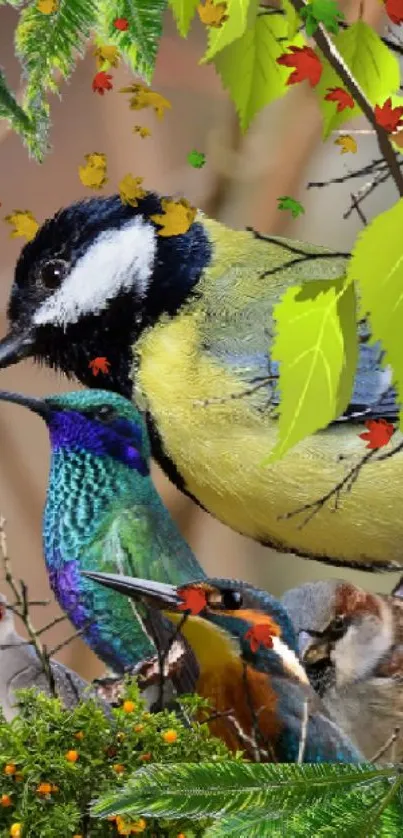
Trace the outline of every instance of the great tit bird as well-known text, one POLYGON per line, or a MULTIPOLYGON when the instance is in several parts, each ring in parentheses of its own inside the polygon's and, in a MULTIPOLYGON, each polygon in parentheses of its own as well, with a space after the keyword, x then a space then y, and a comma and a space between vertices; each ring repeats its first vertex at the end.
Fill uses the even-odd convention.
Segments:
POLYGON ((348 255, 278 237, 264 237, 251 231, 234 231, 198 212, 186 233, 167 236, 155 217, 165 213, 159 197, 150 193, 134 207, 123 204, 118 196, 96 198, 72 204, 44 223, 33 240, 25 245, 18 261, 8 309, 10 332, 0 343, 0 366, 7 366, 29 355, 93 387, 102 379, 102 386, 134 399, 147 418, 153 455, 174 483, 231 528, 266 544, 310 558, 371 569, 402 569, 403 519, 398 513, 403 490, 403 455, 363 467, 352 489, 341 496, 337 515, 325 502, 308 523, 301 527, 301 517, 284 518, 304 504, 313 503, 337 486, 366 450, 359 434, 365 420, 383 417, 392 422, 399 413, 388 368, 383 368, 380 346, 368 344, 368 328, 360 325, 360 354, 353 395, 346 413, 322 431, 304 440, 273 465, 261 466, 277 439, 278 367, 271 359, 274 307, 288 287, 315 279, 332 280, 345 274, 348 255), (103 369, 94 377, 94 363, 102 359, 103 369))
POLYGON ((285 609, 269 594, 243 582, 225 579, 209 579, 187 583, 178 587, 153 581, 104 573, 82 573, 95 582, 160 609, 176 625, 193 650, 200 671, 195 687, 198 694, 210 700, 213 706, 213 719, 210 723, 211 732, 222 738, 232 750, 243 750, 248 758, 256 761, 305 762, 360 762, 362 756, 340 729, 328 717, 319 698, 310 687, 304 670, 297 657, 293 628, 285 609), (194 597, 199 603, 197 610, 193 607, 194 597))
POLYGON ((367 758, 372 759, 378 752, 380 762, 401 762, 403 757, 403 600, 398 596, 377 595, 367 592, 352 584, 338 580, 327 580, 322 582, 308 583, 286 592, 282 598, 282 603, 291 617, 298 639, 299 651, 312 685, 321 697, 329 713, 367 758))

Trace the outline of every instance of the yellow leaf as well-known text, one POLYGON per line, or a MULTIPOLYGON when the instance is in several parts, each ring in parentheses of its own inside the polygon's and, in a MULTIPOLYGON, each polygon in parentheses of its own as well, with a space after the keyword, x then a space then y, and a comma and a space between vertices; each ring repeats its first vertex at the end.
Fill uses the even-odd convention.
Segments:
POLYGON ((197 211, 184 197, 176 201, 169 199, 162 199, 161 203, 164 214, 151 215, 149 219, 162 226, 158 234, 165 237, 184 234, 188 231, 195 218, 197 211))
POLYGON ((205 5, 200 4, 197 9, 201 22, 205 25, 209 27, 219 28, 228 19, 227 8, 227 2, 218 3, 217 5, 214 4, 214 0, 205 0, 205 5))
POLYGON ((144 138, 150 136, 151 136, 151 131, 146 127, 141 126, 139 125, 135 125, 133 129, 133 133, 136 133, 140 135, 140 137, 144 138))
POLYGON ((84 159, 86 160, 86 165, 82 166, 79 166, 79 177, 82 184, 87 187, 94 189, 101 189, 107 181, 107 160, 105 154, 95 152, 84 155, 84 159))
POLYGON ((126 174, 119 184, 119 192, 122 203, 130 205, 134 207, 138 205, 138 200, 145 197, 147 193, 141 186, 143 182, 144 178, 139 177, 135 178, 130 174, 126 174))
POLYGON ((94 152, 84 155, 84 158, 90 166, 93 166, 98 168, 102 168, 106 169, 107 163, 107 159, 105 154, 101 153, 94 152))
POLYGON ((37 8, 42 14, 49 15, 56 11, 58 8, 58 0, 40 0, 37 4, 37 8))
POLYGON ((96 63, 98 70, 104 69, 105 65, 114 67, 118 66, 120 60, 120 56, 119 51, 117 47, 113 45, 100 45, 94 49, 93 53, 96 59, 96 63))
POLYGON ((165 97, 141 84, 134 84, 132 85, 121 89, 120 92, 126 92, 134 94, 130 100, 130 109, 135 110, 140 110, 151 106, 159 119, 163 118, 165 109, 171 108, 171 104, 165 97))
POLYGON ((39 227, 38 223, 31 212, 27 210, 24 211, 16 210, 5 217, 4 221, 15 227, 14 228, 11 233, 11 237, 24 237, 30 242, 35 236, 39 227))
POLYGON ((357 153, 357 144, 355 140, 351 135, 345 134, 337 138, 334 142, 335 145, 339 145, 341 148, 341 155, 349 152, 353 153, 357 153))

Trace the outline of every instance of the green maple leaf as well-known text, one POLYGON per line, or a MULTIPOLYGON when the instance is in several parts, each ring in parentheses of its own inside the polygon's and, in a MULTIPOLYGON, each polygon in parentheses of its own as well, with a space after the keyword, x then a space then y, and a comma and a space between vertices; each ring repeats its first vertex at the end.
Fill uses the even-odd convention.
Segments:
POLYGON ((300 215, 305 213, 304 207, 300 202, 293 198, 289 196, 283 196, 278 198, 278 210, 290 210, 293 218, 296 218, 300 215))
POLYGON ((205 154, 194 149, 187 155, 187 160, 190 165, 195 168, 202 168, 205 164, 206 161, 205 154))
POLYGON ((344 15, 340 10, 335 0, 312 0, 300 11, 300 15, 305 21, 305 26, 307 35, 312 37, 320 22, 330 33, 337 34, 339 30, 339 22, 345 19, 344 15))

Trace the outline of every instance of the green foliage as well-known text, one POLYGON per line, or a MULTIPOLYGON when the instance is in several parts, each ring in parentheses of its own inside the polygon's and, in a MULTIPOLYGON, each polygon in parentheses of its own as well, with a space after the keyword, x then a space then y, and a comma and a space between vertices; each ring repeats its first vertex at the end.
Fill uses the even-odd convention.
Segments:
POLYGON ((168 0, 116 0, 111 4, 111 0, 96 0, 97 6, 96 32, 98 36, 104 42, 118 46, 124 60, 133 71, 141 75, 149 82, 153 74, 159 42, 162 34, 163 16, 168 0), (115 28, 113 23, 116 18, 125 18, 129 23, 127 31, 120 31, 115 28))
MULTIPOLYGON (((398 402, 403 403, 403 361, 402 344, 403 322, 403 248, 401 235, 403 220, 403 199, 400 199, 392 208, 381 214, 359 234, 354 248, 347 275, 349 280, 357 280, 359 285, 361 313, 368 313, 373 341, 381 340, 386 357, 384 361, 392 366, 394 374, 394 381, 398 394, 398 402)), ((403 412, 400 416, 400 426, 402 427, 403 412)))
MULTIPOLYGON (((11 805, 0 805, 0 836, 9 836, 12 823, 23 823, 22 838, 70 838, 74 835, 81 835, 85 838, 111 838, 118 834, 115 822, 95 820, 88 816, 89 801, 100 795, 115 793, 124 787, 127 776, 148 760, 177 764, 183 761, 233 759, 222 742, 210 736, 207 725, 195 721, 196 715, 207 703, 195 696, 181 699, 181 705, 189 723, 185 723, 175 712, 147 713, 134 681, 128 681, 125 698, 134 703, 112 711, 109 719, 94 701, 87 700, 71 710, 64 709, 59 701, 30 689, 19 692, 21 704, 20 713, 11 723, 6 723, 0 712, 0 804, 3 794, 11 798, 11 805), (176 741, 165 741, 164 735, 168 730, 176 733, 176 741), (77 752, 77 761, 69 761, 65 755, 71 751, 77 752), (40 791, 40 783, 50 785, 52 790, 47 792, 46 786, 40 791), (14 773, 7 773, 6 766, 11 766, 14 773)), ((163 820, 148 819, 143 835, 175 836, 182 831, 189 835, 200 835, 203 824, 189 832, 187 819, 180 816, 168 824, 163 820)))
POLYGON ((297 35, 290 41, 286 39, 289 25, 286 17, 270 15, 261 15, 256 18, 255 26, 246 30, 242 36, 228 46, 215 57, 214 65, 234 103, 239 117, 242 131, 246 131, 256 114, 266 105, 284 95, 287 90, 288 69, 277 64, 276 60, 290 45, 303 46, 304 41, 301 35, 297 35))
MULTIPOLYGON (((7 119, 10 123, 14 131, 20 135, 29 144, 30 142, 34 148, 35 145, 35 134, 34 127, 27 113, 17 102, 14 96, 8 88, 5 77, 0 68, 0 119, 7 119)), ((35 149, 40 157, 41 152, 41 148, 35 149)))
POLYGON ((303 205, 295 199, 289 196, 282 196, 278 198, 278 210, 289 210, 291 213, 293 218, 297 218, 297 217, 305 212, 303 205))
POLYGON ((346 18, 339 8, 336 0, 312 0, 308 3, 301 10, 300 14, 305 23, 306 34, 310 37, 313 35, 318 27, 321 22, 330 33, 335 34, 339 33, 339 22, 346 18))
MULTIPOLYGON (((334 37, 333 42, 349 69, 354 78, 373 105, 382 104, 391 93, 399 88, 400 80, 400 74, 398 61, 394 54, 383 44, 379 35, 366 23, 360 19, 334 37)), ((320 81, 315 88, 323 118, 323 138, 327 138, 331 132, 339 128, 346 122, 362 112, 356 104, 353 109, 347 108, 337 114, 335 102, 324 101, 327 89, 341 86, 340 78, 323 57, 321 57, 324 67, 320 81)))
POLYGON ((277 332, 272 349, 272 359, 280 361, 279 389, 282 394, 277 443, 265 462, 273 462, 303 438, 328 425, 347 405, 352 392, 358 354, 357 341, 354 286, 342 278, 332 280, 314 281, 288 289, 274 311, 277 332))
POLYGON ((215 55, 241 37, 247 29, 252 29, 255 25, 258 6, 258 0, 227 0, 226 14, 228 15, 228 19, 220 26, 216 28, 210 27, 208 35, 208 49, 201 62, 205 63, 212 60, 215 55))
POLYGON ((190 25, 200 1, 201 0, 168 0, 169 5, 172 10, 177 26, 179 32, 182 37, 186 37, 189 31, 190 25))
POLYGON ((207 829, 205 838, 222 838, 233 835, 246 835, 250 838, 261 836, 289 836, 293 838, 330 837, 345 838, 370 838, 378 827, 389 829, 389 838, 400 837, 403 826, 403 811, 401 797, 403 778, 398 768, 389 766, 322 764, 318 765, 274 764, 255 764, 235 762, 206 763, 176 765, 174 770, 162 765, 155 765, 139 770, 119 792, 106 796, 93 806, 93 813, 103 817, 120 812, 130 816, 163 817, 169 820, 182 816, 198 820, 207 816, 215 818, 217 822, 207 829))

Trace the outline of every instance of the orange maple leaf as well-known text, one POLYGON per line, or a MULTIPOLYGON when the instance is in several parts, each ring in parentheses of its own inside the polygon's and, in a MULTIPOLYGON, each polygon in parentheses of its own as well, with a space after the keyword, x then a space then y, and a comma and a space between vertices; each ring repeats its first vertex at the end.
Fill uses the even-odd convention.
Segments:
POLYGON ((389 133, 392 133, 403 125, 402 119, 403 115, 403 106, 393 108, 392 106, 391 97, 389 97, 382 106, 376 105, 374 111, 376 122, 389 133))
POLYGON ((105 374, 108 374, 110 366, 110 363, 106 357, 101 357, 99 356, 94 359, 90 361, 88 365, 92 372, 95 377, 101 372, 105 374))
POLYGON ((403 0, 386 0, 385 5, 385 10, 388 16, 393 23, 398 24, 403 23, 403 0))
POLYGON ((200 613, 206 606, 206 594, 203 589, 196 587, 189 587, 178 591, 179 596, 183 599, 183 603, 177 607, 178 609, 184 611, 190 611, 191 614, 196 615, 200 613))
POLYGON ((320 80, 323 68, 321 61, 312 48, 307 46, 301 47, 292 46, 288 48, 291 52, 283 54, 275 60, 279 65, 295 68, 287 80, 287 85, 295 84, 303 81, 307 79, 312 87, 316 86, 320 80))
POLYGON ((364 423, 368 431, 358 434, 360 438, 367 442, 366 448, 375 450, 387 445, 395 430, 394 425, 390 423, 385 419, 382 418, 377 420, 368 420, 364 423))
POLYGON ((344 89, 340 87, 335 87, 333 88, 328 88, 328 92, 324 98, 327 101, 332 101, 337 102, 337 113, 341 112, 347 108, 354 108, 355 104, 353 97, 344 89))
POLYGON ((257 652, 259 645, 269 649, 273 647, 273 632, 270 626, 263 623, 251 626, 245 634, 244 638, 249 641, 250 647, 253 653, 257 652))
POLYGON ((112 79, 112 75, 107 73, 104 71, 100 71, 95 74, 92 83, 92 88, 93 92, 96 92, 103 96, 105 91, 111 90, 113 88, 112 79))

